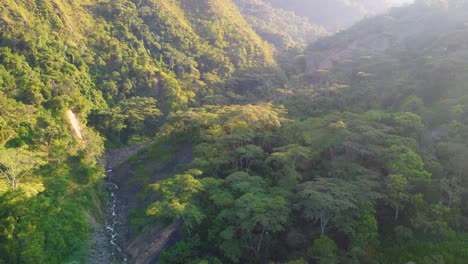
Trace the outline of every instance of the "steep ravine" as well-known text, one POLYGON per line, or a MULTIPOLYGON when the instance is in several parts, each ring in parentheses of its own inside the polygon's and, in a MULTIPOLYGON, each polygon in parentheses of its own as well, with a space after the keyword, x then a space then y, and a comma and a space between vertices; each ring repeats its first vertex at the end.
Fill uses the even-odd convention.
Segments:
MULTIPOLYGON (((89 259, 89 263, 93 264, 104 263, 128 263, 133 264, 148 263, 155 263, 162 250, 175 243, 180 236, 179 232, 180 222, 177 221, 168 226, 157 224, 146 227, 143 233, 131 233, 129 223, 129 213, 140 208, 152 201, 142 201, 140 196, 147 184, 140 181, 139 176, 135 174, 132 162, 127 162, 128 158, 149 145, 149 143, 132 147, 108 151, 105 156, 106 172, 105 186, 109 196, 109 200, 104 211, 105 219, 104 223, 91 222, 93 229, 90 243, 91 247, 89 259)), ((191 146, 186 146, 177 150, 169 159, 147 161, 150 173, 149 178, 150 182, 155 182, 174 171, 178 166, 188 163, 192 160, 191 146)))
POLYGON ((107 151, 104 156, 102 162, 106 169, 106 178, 104 182, 104 186, 109 195, 107 203, 103 209, 104 223, 99 223, 90 217, 90 223, 92 228, 92 232, 90 238, 90 250, 88 264, 121 263, 127 263, 127 258, 125 252, 125 246, 127 231, 127 210, 124 203, 120 198, 118 184, 113 181, 114 172, 113 168, 121 164, 140 150, 149 145, 149 143, 147 143, 126 148, 116 149, 107 151))

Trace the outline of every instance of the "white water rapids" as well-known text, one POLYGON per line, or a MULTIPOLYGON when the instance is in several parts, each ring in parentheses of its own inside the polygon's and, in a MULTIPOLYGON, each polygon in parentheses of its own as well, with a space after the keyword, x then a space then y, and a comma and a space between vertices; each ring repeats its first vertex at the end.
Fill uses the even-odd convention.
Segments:
POLYGON ((109 238, 109 242, 111 247, 111 251, 112 259, 115 261, 127 263, 127 257, 121 246, 122 241, 125 239, 120 232, 120 228, 125 225, 124 220, 126 216, 122 215, 121 205, 119 201, 117 192, 119 187, 112 180, 112 170, 108 169, 106 172, 106 178, 105 185, 106 189, 109 193, 110 197, 108 203, 106 211, 105 220, 105 226, 106 232, 109 238))

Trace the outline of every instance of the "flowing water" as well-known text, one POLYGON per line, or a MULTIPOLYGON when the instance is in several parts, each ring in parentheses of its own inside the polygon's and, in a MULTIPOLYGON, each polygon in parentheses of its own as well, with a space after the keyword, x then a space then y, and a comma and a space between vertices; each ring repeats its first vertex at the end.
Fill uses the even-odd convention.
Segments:
POLYGON ((105 187, 109 194, 109 199, 105 215, 105 229, 107 234, 109 245, 110 245, 111 261, 119 263, 127 263, 127 257, 124 250, 125 246, 126 218, 126 216, 123 203, 119 200, 118 193, 119 188, 117 184, 112 181, 112 170, 108 169, 106 172, 106 176, 105 187))
POLYGON ((106 176, 104 184, 109 196, 108 202, 105 206, 104 212, 104 224, 100 223, 92 216, 89 217, 91 227, 92 227, 89 244, 90 248, 88 259, 88 264, 111 264, 133 262, 127 253, 127 240, 129 232, 128 228, 128 211, 131 207, 126 197, 125 192, 135 195, 137 194, 131 190, 126 190, 119 185, 123 182, 122 177, 125 177, 125 171, 119 175, 117 171, 112 171, 112 168, 116 167, 122 164, 131 156, 143 148, 151 144, 151 142, 147 142, 142 144, 125 148, 110 150, 106 152, 101 163, 108 168, 105 172, 106 176))

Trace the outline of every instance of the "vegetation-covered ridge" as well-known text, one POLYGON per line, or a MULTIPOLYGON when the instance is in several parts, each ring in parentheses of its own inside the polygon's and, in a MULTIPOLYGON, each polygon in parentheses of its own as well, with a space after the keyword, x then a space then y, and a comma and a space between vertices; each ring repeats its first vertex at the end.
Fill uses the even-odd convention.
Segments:
POLYGON ((104 200, 102 186, 103 168, 97 164, 105 148, 151 141, 156 143, 131 158, 132 171, 118 175, 138 190, 131 198, 138 211, 129 212, 132 234, 180 224, 181 240, 159 256, 158 263, 408 263, 465 263, 468 258, 467 208, 468 184, 465 168, 468 156, 467 83, 467 1, 423 1, 362 22, 346 31, 319 40, 302 52, 300 48, 313 26, 295 27, 305 21, 287 12, 275 10, 256 1, 203 0, 27 1, 3 0, 0 6, 0 263, 86 263, 89 221, 100 220, 104 200), (262 16, 241 8, 244 4, 269 11, 262 16), (273 27, 273 19, 285 26, 288 16, 293 22, 283 29, 273 27), (177 158, 178 148, 187 155, 177 158))
POLYGON ((237 71, 254 67, 275 67, 274 48, 261 39, 246 22, 232 2, 225 0, 175 1, 131 1, 127 0, 111 1, 80 0, 76 1, 52 0, 48 1, 6 0, 0 2, 0 263, 44 263, 85 262, 89 227, 87 218, 102 219, 102 186, 103 168, 97 164, 105 145, 111 146, 141 142, 153 137, 161 123, 161 118, 171 112, 200 104, 202 98, 209 96, 237 71), (70 116, 75 116, 79 124, 71 124, 70 116), (80 127, 80 134, 75 134, 74 127, 80 127))
POLYGON ((466 34, 467 5, 462 1, 450 1, 443 3, 421 1, 415 5, 394 10, 388 14, 365 20, 352 28, 333 36, 319 40, 293 61, 282 65, 289 78, 270 92, 269 102, 223 106, 205 106, 171 114, 160 133, 169 143, 184 139, 195 145, 193 163, 172 178, 149 185, 164 198, 148 205, 147 214, 157 220, 184 219, 185 239, 163 254, 159 261, 164 263, 465 263, 468 258, 467 245, 467 177, 465 168, 468 147, 466 139, 467 123, 465 112, 467 87, 466 34))
POLYGON ((326 35, 327 33, 325 29, 320 25, 314 25, 309 22, 307 18, 295 15, 292 11, 288 11, 281 9, 275 9, 268 3, 262 0, 234 0, 240 11, 256 32, 263 38, 282 51, 297 48, 303 48, 315 40, 326 35))

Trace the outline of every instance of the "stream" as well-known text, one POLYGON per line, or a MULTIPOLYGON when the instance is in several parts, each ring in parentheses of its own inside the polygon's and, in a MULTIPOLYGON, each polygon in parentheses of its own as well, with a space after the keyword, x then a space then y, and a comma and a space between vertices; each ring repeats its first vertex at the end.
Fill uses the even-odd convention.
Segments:
MULTIPOLYGON (((140 206, 137 195, 145 187, 140 183, 127 183, 131 166, 125 163, 126 160, 140 150, 151 144, 153 142, 147 142, 142 144, 118 149, 108 150, 103 157, 101 164, 106 167, 104 185, 105 189, 108 194, 107 204, 103 204, 102 209, 104 221, 97 221, 95 217, 89 214, 89 220, 91 228, 91 232, 89 242, 89 247, 88 264, 147 263, 154 262, 157 258, 162 250, 176 241, 179 236, 179 232, 180 222, 177 221, 163 229, 161 225, 155 225, 144 232, 146 233, 135 235, 130 239, 131 235, 128 220, 129 211, 140 206)), ((153 175, 152 181, 160 180, 159 175, 166 170, 172 168, 177 164, 184 164, 191 161, 191 146, 181 150, 174 158, 172 162, 164 164, 160 163, 153 175)))
POLYGON ((118 192, 119 188, 117 184, 112 181, 112 175, 113 177, 112 169, 107 169, 106 172, 105 188, 109 194, 109 199, 105 213, 105 219, 104 223, 105 231, 107 236, 110 249, 110 259, 112 262, 123 263, 127 263, 127 257, 124 250, 125 248, 127 219, 126 215, 126 211, 123 203, 119 199, 118 192))

